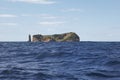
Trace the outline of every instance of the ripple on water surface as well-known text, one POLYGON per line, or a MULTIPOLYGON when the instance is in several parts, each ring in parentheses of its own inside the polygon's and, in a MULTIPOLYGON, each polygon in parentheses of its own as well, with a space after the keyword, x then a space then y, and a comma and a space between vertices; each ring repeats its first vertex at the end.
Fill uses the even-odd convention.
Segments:
POLYGON ((1 42, 0 45, 0 80, 120 80, 120 43, 114 42, 59 42, 43 43, 39 42, 35 43, 19 42, 1 42))

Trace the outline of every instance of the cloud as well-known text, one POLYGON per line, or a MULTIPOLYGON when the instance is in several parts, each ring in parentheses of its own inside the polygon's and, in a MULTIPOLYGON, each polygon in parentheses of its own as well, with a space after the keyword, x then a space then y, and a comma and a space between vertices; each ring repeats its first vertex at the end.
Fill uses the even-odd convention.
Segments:
POLYGON ((46 26, 50 26, 57 25, 61 25, 65 23, 66 22, 62 22, 52 21, 46 21, 44 22, 39 22, 38 24, 46 26))
POLYGON ((62 9, 63 12, 83 12, 81 9, 77 8, 71 8, 67 9, 62 9))
POLYGON ((39 16, 45 19, 56 19, 58 17, 46 14, 41 14, 43 15, 39 16))
POLYGON ((8 14, 0 14, 0 18, 9 18, 18 17, 16 15, 8 14))
POLYGON ((8 1, 17 2, 23 2, 27 3, 40 4, 55 4, 56 2, 55 1, 47 0, 10 0, 8 1))
POLYGON ((0 26, 16 26, 18 24, 16 23, 0 23, 0 26))
POLYGON ((56 19, 58 17, 52 16, 44 16, 41 18, 48 19, 56 19))
POLYGON ((39 18, 39 17, 43 19, 54 19, 59 18, 59 17, 47 14, 23 14, 20 16, 25 17, 35 17, 39 18))

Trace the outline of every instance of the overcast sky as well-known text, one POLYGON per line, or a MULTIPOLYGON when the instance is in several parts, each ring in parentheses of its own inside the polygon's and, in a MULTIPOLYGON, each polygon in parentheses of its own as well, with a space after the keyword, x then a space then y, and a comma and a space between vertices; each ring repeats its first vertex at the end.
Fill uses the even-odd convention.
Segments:
POLYGON ((0 0, 0 41, 24 41, 28 40, 28 35, 31 34, 31 35, 36 34, 53 34, 69 32, 76 32, 80 37, 82 41, 120 41, 120 0, 0 0))

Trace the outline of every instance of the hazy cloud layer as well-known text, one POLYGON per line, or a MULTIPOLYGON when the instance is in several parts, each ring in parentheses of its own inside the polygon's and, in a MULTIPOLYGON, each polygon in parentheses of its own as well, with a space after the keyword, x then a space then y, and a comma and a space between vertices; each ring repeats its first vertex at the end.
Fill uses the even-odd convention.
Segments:
POLYGON ((23 14, 20 16, 25 17, 39 17, 43 19, 55 19, 59 17, 47 14, 23 14))
POLYGON ((82 12, 84 11, 78 8, 70 8, 68 9, 63 9, 60 11, 67 12, 82 12))
POLYGON ((65 22, 60 21, 62 22, 58 21, 60 22, 56 21, 43 21, 45 22, 40 22, 38 23, 39 25, 48 26, 61 25, 65 23, 65 22))
POLYGON ((16 15, 10 14, 0 14, 0 18, 9 18, 18 17, 16 15))
POLYGON ((18 24, 16 23, 0 23, 0 27, 3 26, 16 26, 18 24))
POLYGON ((23 2, 27 3, 40 4, 53 4, 57 2, 50 0, 10 0, 8 1, 17 2, 23 2))

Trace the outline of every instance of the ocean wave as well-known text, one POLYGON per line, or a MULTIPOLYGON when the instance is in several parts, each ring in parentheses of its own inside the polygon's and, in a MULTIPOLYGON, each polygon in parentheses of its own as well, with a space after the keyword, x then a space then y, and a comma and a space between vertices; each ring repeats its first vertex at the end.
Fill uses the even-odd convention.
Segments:
POLYGON ((52 42, 48 43, 36 42, 37 43, 29 42, 31 43, 23 42, 8 42, 10 43, 5 42, 1 42, 0 45, 0 80, 120 80, 120 60, 119 56, 120 48, 120 43, 108 42, 110 43, 104 42, 70 42, 72 43, 66 42, 52 42))

